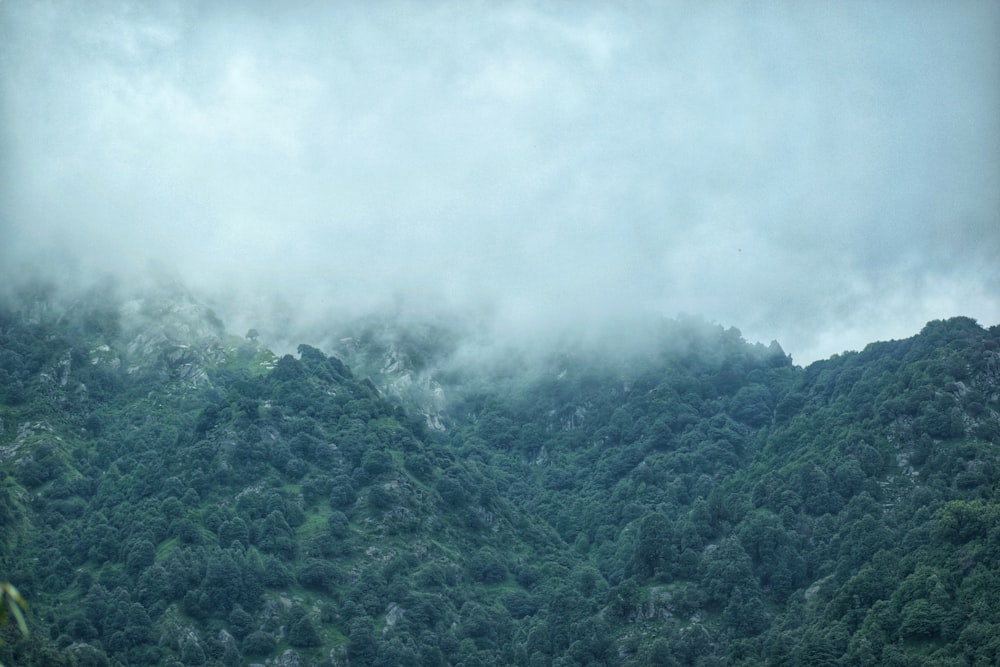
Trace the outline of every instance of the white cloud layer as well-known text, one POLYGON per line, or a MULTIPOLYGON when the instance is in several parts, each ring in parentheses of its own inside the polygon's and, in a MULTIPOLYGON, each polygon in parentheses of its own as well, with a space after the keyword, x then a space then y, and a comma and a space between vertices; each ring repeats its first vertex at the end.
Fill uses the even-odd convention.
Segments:
POLYGON ((278 302, 300 326, 401 303, 418 312, 434 303, 490 315, 496 325, 525 333, 597 326, 650 314, 691 313, 741 328, 749 340, 778 339, 800 364, 874 340, 912 335, 929 319, 967 314, 989 325, 1000 320, 1000 4, 986 1, 899 3, 592 2, 86 3, 0 1, 0 259, 9 277, 42 266, 56 275, 107 273, 129 280, 154 264, 215 295, 228 295, 236 322, 259 317, 278 302))

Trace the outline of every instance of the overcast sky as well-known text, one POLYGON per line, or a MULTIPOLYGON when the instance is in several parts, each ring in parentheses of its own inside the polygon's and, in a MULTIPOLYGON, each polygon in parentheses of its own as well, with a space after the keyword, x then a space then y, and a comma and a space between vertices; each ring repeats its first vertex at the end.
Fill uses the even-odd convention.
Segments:
POLYGON ((288 322, 314 322, 398 304, 418 313, 437 304, 462 311, 472 307, 503 330, 531 333, 685 312, 738 328, 752 341, 777 339, 799 364, 879 340, 912 336, 930 319, 968 314, 987 326, 1000 322, 1000 5, 994 1, 831 2, 47 2, 0 0, 0 257, 7 275, 37 268, 74 276, 105 272, 131 280, 154 265, 200 289, 228 295, 228 316, 242 325, 282 302, 288 322))

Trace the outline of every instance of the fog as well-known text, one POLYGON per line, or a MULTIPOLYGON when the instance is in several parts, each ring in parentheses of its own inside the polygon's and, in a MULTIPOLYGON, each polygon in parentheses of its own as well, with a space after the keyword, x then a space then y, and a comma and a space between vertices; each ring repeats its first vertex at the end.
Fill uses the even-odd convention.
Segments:
POLYGON ((292 2, 36 2, 0 0, 0 277, 7 282, 38 275, 79 285, 106 275, 131 286, 150 273, 171 276, 204 293, 234 330, 253 325, 275 342, 315 336, 329 323, 383 310, 468 319, 495 335, 530 341, 576 330, 615 331, 646 319, 686 313, 740 329, 751 342, 777 339, 797 364, 918 332, 927 320, 966 314, 989 326, 1000 321, 1000 8, 997 2, 292 2))

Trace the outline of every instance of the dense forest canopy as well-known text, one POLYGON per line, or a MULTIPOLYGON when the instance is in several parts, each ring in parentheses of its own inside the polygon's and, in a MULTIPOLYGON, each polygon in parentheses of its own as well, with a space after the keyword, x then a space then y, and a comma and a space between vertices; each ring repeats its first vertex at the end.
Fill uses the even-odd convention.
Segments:
POLYGON ((42 286, 5 298, 0 314, 0 577, 15 584, 29 603, 27 638, 12 624, 3 630, 0 661, 9 665, 340 665, 360 666, 587 665, 992 665, 1000 662, 1000 402, 1000 327, 984 328, 968 317, 932 322, 910 339, 878 343, 800 368, 779 347, 748 344, 737 330, 691 321, 660 322, 654 344, 634 353, 577 347, 526 357, 514 353, 480 364, 455 353, 457 332, 363 321, 344 328, 334 350, 301 345, 294 355, 276 356, 255 335, 232 336, 211 311, 183 292, 167 290, 126 301, 95 295, 67 301, 42 286))

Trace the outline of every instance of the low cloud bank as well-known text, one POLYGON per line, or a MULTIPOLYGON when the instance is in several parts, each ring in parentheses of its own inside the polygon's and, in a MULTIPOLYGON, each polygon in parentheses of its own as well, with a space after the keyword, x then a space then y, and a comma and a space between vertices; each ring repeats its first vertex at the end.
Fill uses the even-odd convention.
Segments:
POLYGON ((648 6, 410 3, 273 6, 241 3, 114 4, 6 3, 0 5, 0 269, 8 281, 36 274, 78 284, 106 274, 129 286, 151 273, 168 274, 205 293, 232 327, 254 326, 280 340, 319 336, 330 323, 384 311, 464 320, 511 339, 557 339, 566 332, 630 330, 635 322, 687 313, 740 328, 751 341, 778 339, 800 364, 879 339, 912 335, 929 319, 968 314, 987 324, 1000 322, 1000 90, 1000 8, 994 3, 922 3, 918 6, 750 6, 739 4, 648 6))

